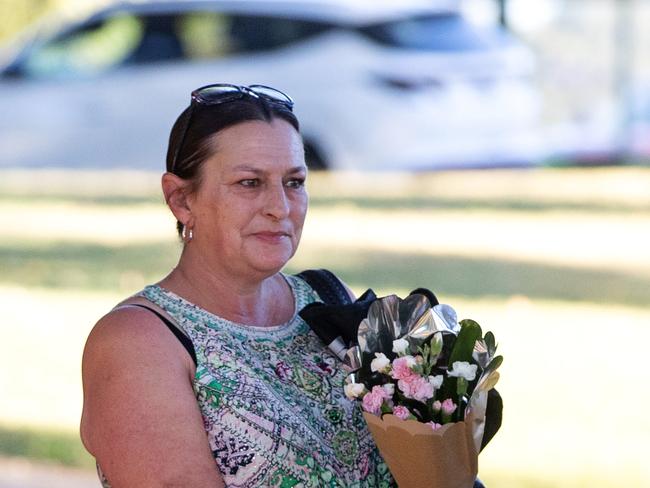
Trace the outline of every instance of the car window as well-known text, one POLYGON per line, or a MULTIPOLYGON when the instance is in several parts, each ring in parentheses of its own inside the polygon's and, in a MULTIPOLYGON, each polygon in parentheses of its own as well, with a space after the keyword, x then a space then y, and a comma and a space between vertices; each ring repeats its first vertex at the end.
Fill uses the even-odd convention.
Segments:
POLYGON ((283 18, 263 16, 239 15, 229 15, 220 13, 199 12, 183 15, 180 32, 187 58, 210 58, 236 54, 270 50, 283 47, 321 33, 331 28, 328 24, 283 18))
POLYGON ((134 49, 142 35, 142 27, 134 16, 120 15, 87 24, 58 36, 51 41, 37 47, 28 54, 22 66, 23 73, 30 78, 66 77, 97 73, 105 70, 116 64, 122 63, 134 49))
POLYGON ((381 44, 389 46, 423 50, 446 51, 464 51, 484 49, 503 44, 508 40, 505 34, 498 29, 481 29, 471 24, 459 14, 451 13, 421 16, 391 21, 362 27, 359 31, 369 38, 381 44))
POLYGON ((192 59, 218 58, 231 54, 236 50, 230 33, 232 20, 229 15, 211 12, 196 12, 182 15, 179 22, 179 33, 183 46, 185 58, 192 59))
POLYGON ((315 36, 331 29, 332 25, 318 22, 276 17, 250 16, 237 15, 232 17, 230 32, 234 44, 238 50, 246 52, 255 51, 261 51, 279 48, 315 36))
POLYGON ((52 78, 81 77, 98 74, 122 66, 142 65, 160 62, 213 58, 280 48, 327 31, 333 26, 323 23, 265 16, 233 15, 222 13, 198 11, 176 14, 118 14, 80 26, 57 37, 32 51, 22 65, 22 73, 31 78, 52 78))

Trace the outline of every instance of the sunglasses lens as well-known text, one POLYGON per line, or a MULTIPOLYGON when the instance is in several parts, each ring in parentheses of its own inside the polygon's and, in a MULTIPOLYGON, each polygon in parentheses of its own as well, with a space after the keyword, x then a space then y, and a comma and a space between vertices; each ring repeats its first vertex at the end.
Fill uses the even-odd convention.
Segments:
POLYGON ((263 98, 269 102, 283 105, 291 111, 295 102, 285 93, 271 87, 263 85, 259 85, 241 86, 225 84, 216 84, 203 87, 192 92, 192 99, 201 104, 208 105, 212 105, 224 103, 239 99, 247 95, 253 97, 263 98))
POLYGON ((211 85, 198 90, 193 93, 193 98, 202 103, 206 104, 221 103, 237 99, 242 97, 242 93, 240 88, 236 86, 226 85, 211 85))
POLYGON ((282 104, 286 106, 290 109, 293 107, 293 100, 289 96, 282 92, 274 88, 262 85, 252 85, 248 87, 255 93, 260 96, 272 102, 282 104))

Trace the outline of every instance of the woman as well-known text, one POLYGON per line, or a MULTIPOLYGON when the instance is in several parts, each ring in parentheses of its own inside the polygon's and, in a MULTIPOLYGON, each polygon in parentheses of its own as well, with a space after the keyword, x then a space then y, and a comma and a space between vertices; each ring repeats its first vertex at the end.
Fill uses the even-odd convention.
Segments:
POLYGON ((280 273, 298 247, 308 202, 304 185, 307 172, 301 138, 291 99, 277 90, 260 86, 212 85, 193 91, 191 105, 182 113, 172 129, 162 190, 185 244, 177 266, 163 280, 121 303, 97 323, 87 340, 83 362, 84 404, 80 433, 87 450, 97 459, 105 486, 121 487, 324 486, 390 486, 393 482, 370 437, 358 408, 343 396, 344 372, 296 312, 319 297, 302 279, 280 273))

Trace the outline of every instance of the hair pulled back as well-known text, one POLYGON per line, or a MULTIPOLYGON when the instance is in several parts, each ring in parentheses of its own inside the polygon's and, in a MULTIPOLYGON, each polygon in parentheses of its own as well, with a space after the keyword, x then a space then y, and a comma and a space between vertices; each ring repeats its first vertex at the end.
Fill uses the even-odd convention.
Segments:
MULTIPOLYGON (((291 124, 298 133, 300 130, 299 123, 293 112, 283 105, 268 102, 262 98, 257 98, 244 94, 241 99, 234 100, 219 104, 207 105, 194 102, 181 113, 175 122, 171 130, 166 159, 166 170, 186 180, 190 180, 192 190, 196 190, 200 183, 201 169, 205 161, 214 155, 217 149, 214 143, 214 136, 225 129, 240 123, 251 121, 264 121, 270 123, 276 118, 282 119, 291 124), (177 153, 175 164, 173 160, 177 153)), ((182 223, 177 222, 177 228, 180 236, 182 230, 182 223)))

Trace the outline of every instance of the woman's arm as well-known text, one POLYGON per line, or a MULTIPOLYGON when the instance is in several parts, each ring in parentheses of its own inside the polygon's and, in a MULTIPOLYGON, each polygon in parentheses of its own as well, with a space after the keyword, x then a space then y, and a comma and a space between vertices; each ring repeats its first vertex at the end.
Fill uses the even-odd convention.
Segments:
POLYGON ((192 387, 194 365, 190 357, 179 342, 153 313, 141 309, 127 308, 113 311, 99 321, 89 336, 84 352, 82 370, 84 393, 84 404, 81 425, 81 437, 88 451, 95 457, 113 488, 132 487, 166 487, 211 488, 224 486, 209 445, 202 418, 192 387))

